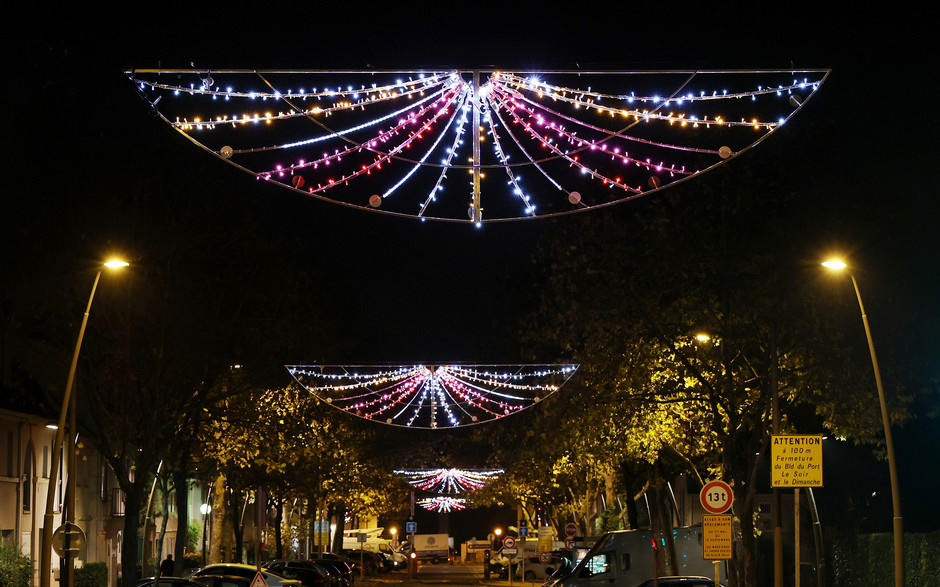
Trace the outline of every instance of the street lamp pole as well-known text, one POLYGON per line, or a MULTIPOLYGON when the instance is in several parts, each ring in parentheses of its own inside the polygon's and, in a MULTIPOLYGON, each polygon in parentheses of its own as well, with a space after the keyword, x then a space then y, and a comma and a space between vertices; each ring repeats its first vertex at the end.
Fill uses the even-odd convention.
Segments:
MULTIPOLYGON (((878 363, 868 320, 857 281, 853 274, 849 273, 857 298, 870 352, 880 406, 886 446, 892 495, 895 566, 895 587, 903 587, 904 579, 903 531, 903 522, 900 504, 900 496, 894 448, 889 417, 878 363)), ((827 268, 835 270, 841 270, 846 268, 846 264, 841 261, 834 260, 821 263, 827 268)))
MULTIPOLYGON (((59 470, 59 456, 62 450, 66 420, 68 414, 73 384, 79 355, 93 299, 103 270, 99 270, 94 280, 83 317, 73 354, 63 398, 52 454, 52 459, 41 540, 40 563, 40 587, 49 587, 51 580, 51 565, 55 491, 59 470)), ((113 260, 105 263, 105 267, 114 268, 126 267, 128 263, 121 261, 113 260)), ((70 518, 74 519, 74 500, 72 500, 68 514, 70 518)), ((70 438, 74 438, 76 430, 69 430, 70 438)), ((75 471, 70 469, 69 473, 70 477, 74 476, 75 471)), ((67 564, 72 565, 71 556, 67 564)))

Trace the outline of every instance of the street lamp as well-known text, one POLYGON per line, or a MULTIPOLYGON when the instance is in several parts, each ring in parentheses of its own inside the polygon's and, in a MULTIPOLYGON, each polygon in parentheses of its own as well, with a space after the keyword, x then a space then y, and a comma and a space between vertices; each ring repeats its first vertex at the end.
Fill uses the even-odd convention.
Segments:
MULTIPOLYGON (((871 357, 880 406, 886 446, 892 495, 895 566, 895 587, 902 587, 904 580, 903 544, 903 528, 900 504, 900 497, 894 449, 888 412, 881 377, 869 324, 857 281, 853 275, 849 273, 857 297, 871 357)), ((845 270, 847 266, 842 260, 832 259, 821 264, 828 269, 838 271, 845 270)))
MULTIPOLYGON (((59 464, 58 456, 62 449, 66 418, 68 414, 77 363, 90 310, 102 271, 99 269, 93 283, 74 350, 62 403, 53 449, 51 466, 41 542, 40 587, 49 587, 51 579, 51 566, 53 525, 53 507, 59 464)), ((71 486, 67 508, 68 521, 74 522, 75 497, 74 474, 75 476, 74 460, 70 458, 70 465, 69 474, 71 486)), ((76 432, 74 406, 72 412, 72 426, 69 432, 70 457, 74 454, 74 439, 76 432)), ((109 269, 118 269, 128 266, 128 262, 112 259, 103 264, 109 269)), ((67 565, 71 568, 73 561, 69 554, 67 565)), ((74 575, 70 570, 69 577, 73 579, 74 575)))

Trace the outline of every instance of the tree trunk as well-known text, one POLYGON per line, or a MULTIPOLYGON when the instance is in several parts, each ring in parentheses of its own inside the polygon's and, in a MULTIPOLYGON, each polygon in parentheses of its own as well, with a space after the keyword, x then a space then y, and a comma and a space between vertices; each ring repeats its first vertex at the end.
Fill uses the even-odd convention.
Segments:
POLYGON ((678 574, 678 569, 676 549, 674 540, 673 525, 674 518, 673 514, 674 508, 671 495, 668 491, 664 489, 665 481, 661 480, 657 488, 658 506, 661 524, 662 538, 662 542, 664 554, 665 570, 667 574, 671 575, 678 574))
POLYGON ((341 500, 334 503, 332 508, 333 512, 331 517, 334 521, 335 525, 335 531, 332 540, 332 551, 335 553, 339 553, 343 546, 343 536, 345 520, 346 507, 344 501, 341 500))
POLYGON ((227 506, 228 511, 233 528, 234 543, 232 555, 229 558, 236 563, 243 563, 243 537, 242 514, 242 503, 240 491, 230 488, 228 492, 229 498, 227 506))
POLYGON ((225 532, 226 494, 226 487, 224 475, 219 475, 215 481, 212 491, 212 499, 210 516, 212 525, 211 534, 212 539, 209 548, 207 563, 230 562, 222 557, 223 543, 225 536, 225 532))
POLYGON ((620 466, 621 476, 621 481, 626 491, 625 505, 627 522, 627 529, 639 529, 639 522, 638 509, 636 503, 636 494, 633 488, 636 484, 636 476, 631 468, 625 462, 620 466))
POLYGON ((187 479, 187 472, 182 468, 173 471, 172 475, 174 479, 176 511, 177 509, 178 526, 177 539, 174 551, 174 576, 180 576, 182 561, 187 549, 189 540, 189 524, 188 511, 189 487, 187 479))
POLYGON ((160 530, 158 537, 156 550, 154 558, 155 562, 154 576, 160 576, 160 565, 163 558, 163 547, 169 519, 169 480, 166 478, 162 478, 160 483, 161 487, 162 520, 160 530))
POLYGON ((278 497, 272 496, 272 500, 276 509, 275 520, 275 559, 284 559, 282 533, 283 509, 283 503, 278 497))
POLYGON ((122 553, 121 560, 122 582, 123 587, 134 587, 139 579, 137 566, 138 562, 138 543, 140 527, 139 515, 143 504, 143 488, 140 481, 121 483, 125 498, 125 504, 124 527, 122 537, 122 553))

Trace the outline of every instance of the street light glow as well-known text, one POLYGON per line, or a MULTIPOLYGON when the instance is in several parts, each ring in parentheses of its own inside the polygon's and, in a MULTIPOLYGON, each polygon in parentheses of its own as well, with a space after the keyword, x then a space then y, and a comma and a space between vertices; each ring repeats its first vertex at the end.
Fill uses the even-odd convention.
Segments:
POLYGON ((839 259, 833 259, 822 262, 821 265, 829 269, 834 270, 841 270, 847 267, 846 263, 839 259))
POLYGON ((125 267, 130 266, 128 262, 118 259, 111 259, 104 263, 104 267, 105 266, 112 269, 116 269, 125 267))

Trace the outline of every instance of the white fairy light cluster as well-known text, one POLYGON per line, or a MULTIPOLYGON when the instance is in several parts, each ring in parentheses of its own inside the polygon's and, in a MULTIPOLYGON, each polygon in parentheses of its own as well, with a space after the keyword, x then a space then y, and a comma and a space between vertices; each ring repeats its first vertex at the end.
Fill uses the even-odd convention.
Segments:
POLYGON ((456 498, 448 496, 435 496, 428 498, 417 500, 417 504, 424 509, 431 511, 436 511, 439 513, 448 513, 452 511, 464 510, 467 506, 467 500, 463 498, 456 498))
POLYGON ((698 175, 750 149, 779 128, 817 92, 830 71, 810 70, 616 72, 558 71, 523 72, 487 71, 386 71, 132 70, 126 72, 139 93, 170 126, 213 154, 262 180, 323 200, 382 213, 426 219, 478 223, 567 214, 636 198, 698 175), (453 186, 453 178, 470 174, 471 181, 453 186), (469 129, 471 114, 480 127, 469 129))
POLYGON ((304 388, 331 406, 362 418, 399 426, 433 429, 477 424, 510 415, 532 406, 560 388, 577 370, 577 365, 522 365, 490 366, 461 365, 369 366, 307 366, 286 366, 292 377, 304 388))
POLYGON ((489 482, 504 472, 502 469, 474 469, 440 468, 438 469, 397 470, 393 474, 405 477, 409 484, 419 489, 433 493, 454 495, 480 489, 489 482))
POLYGON ((423 508, 441 513, 465 509, 468 503, 468 499, 454 496, 462 494, 467 494, 478 490, 504 472, 502 469, 474 469, 442 468, 436 469, 397 470, 393 473, 403 477, 416 489, 437 495, 422 498, 416 501, 423 508))

